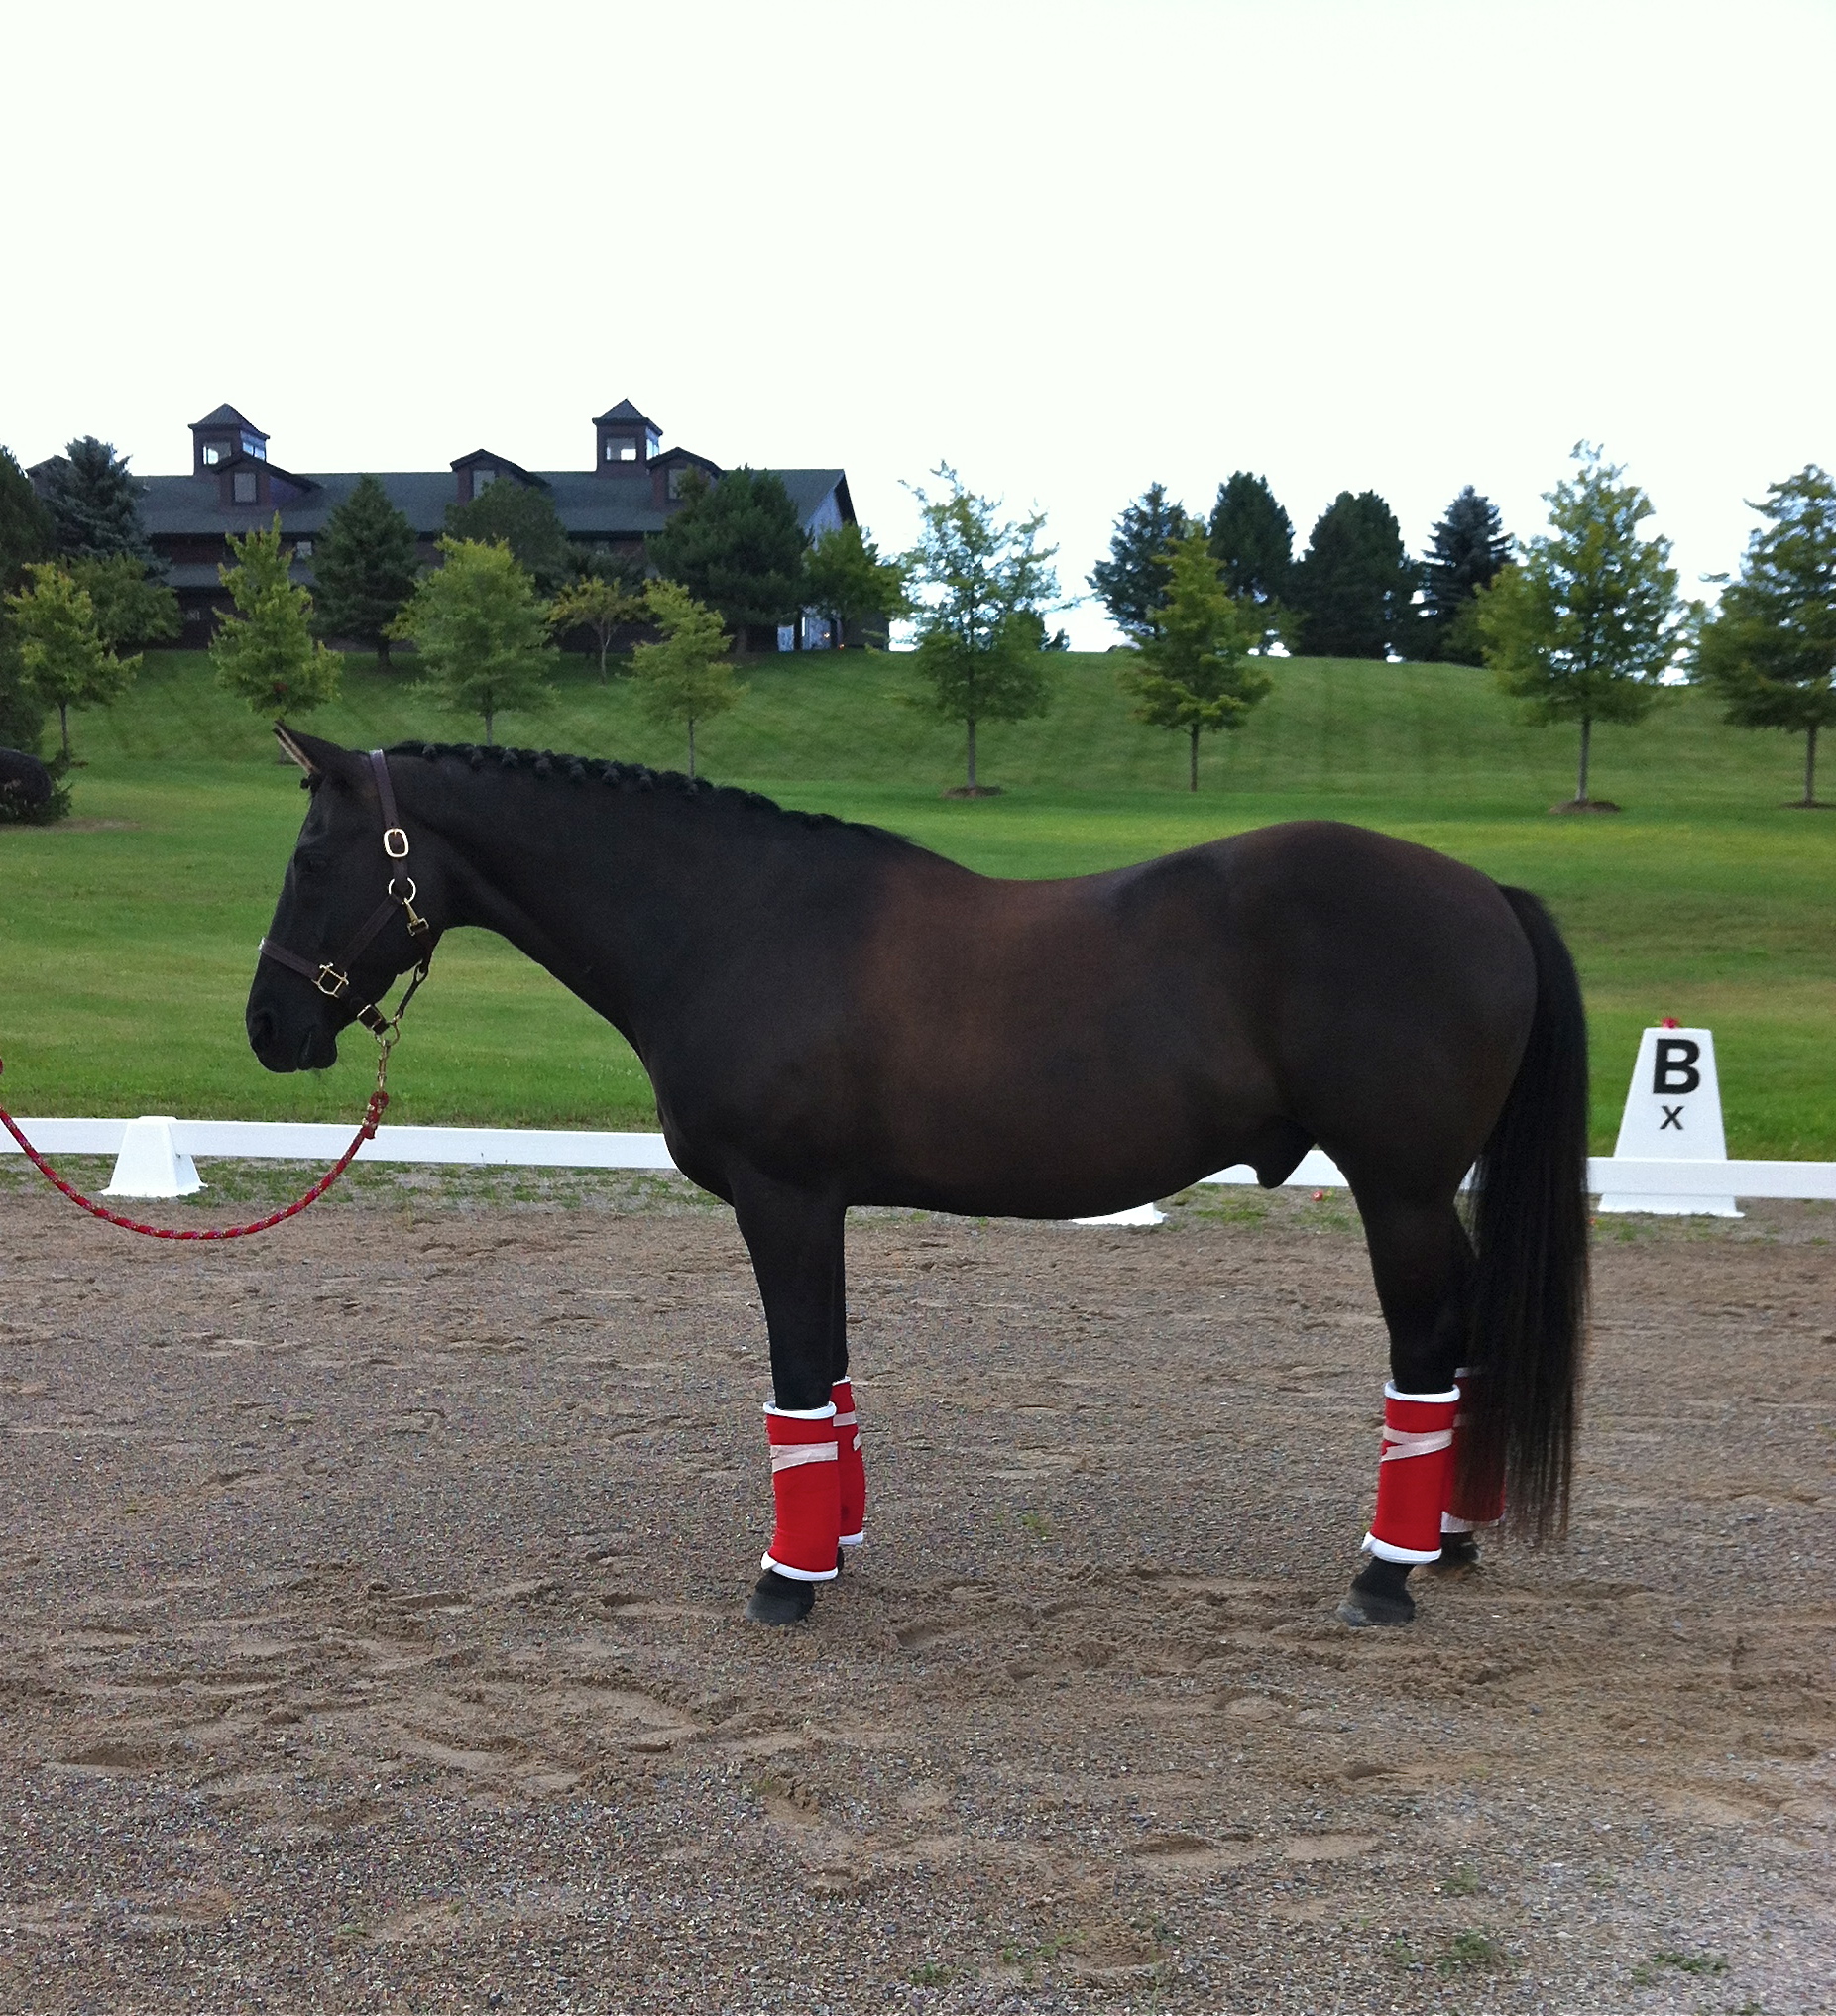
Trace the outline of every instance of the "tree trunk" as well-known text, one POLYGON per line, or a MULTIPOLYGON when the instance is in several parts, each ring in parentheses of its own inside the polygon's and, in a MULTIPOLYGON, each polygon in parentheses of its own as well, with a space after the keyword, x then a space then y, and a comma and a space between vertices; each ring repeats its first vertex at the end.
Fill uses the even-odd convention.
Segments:
POLYGON ((1193 727, 1190 730, 1190 790, 1196 794, 1199 788, 1199 768, 1200 730, 1198 727, 1193 727))
POLYGON ((1818 725, 1813 722, 1808 726, 1805 776, 1804 804, 1807 808, 1815 805, 1814 780, 1818 725))
POLYGON ((602 683, 608 683, 607 658, 611 632, 602 632, 599 647, 599 675, 602 683))
POLYGON ((976 724, 974 717, 970 717, 966 722, 967 731, 966 758, 967 762, 967 787, 973 793, 977 787, 976 758, 976 724))
POLYGON ((70 749, 68 729, 68 702, 59 701, 58 706, 60 721, 62 755, 66 767, 70 757, 70 749))
POLYGON ((1575 801, 1578 805, 1588 803, 1588 780, 1591 733, 1591 716, 1583 716, 1581 724, 1581 736, 1577 785, 1575 801))
POLYGON ((687 724, 688 737, 688 766, 687 773, 690 779, 695 779, 696 772, 695 718, 690 717, 687 724))
POLYGON ((387 635, 380 635, 377 642, 377 661, 379 671, 387 672, 391 669, 390 640, 387 635))

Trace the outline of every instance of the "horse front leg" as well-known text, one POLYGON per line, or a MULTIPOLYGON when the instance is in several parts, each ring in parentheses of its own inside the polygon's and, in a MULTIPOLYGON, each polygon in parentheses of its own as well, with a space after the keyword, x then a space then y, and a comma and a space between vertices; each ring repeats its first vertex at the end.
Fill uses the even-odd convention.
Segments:
POLYGON ((1454 1474, 1453 1444, 1458 1406, 1456 1376, 1463 1358, 1470 1318, 1471 1246, 1451 1202, 1423 1205, 1360 1195, 1373 1275, 1391 1342, 1391 1377, 1385 1392, 1385 1423, 1379 1461, 1377 1507, 1362 1548, 1372 1559, 1354 1579, 1338 1616, 1352 1625, 1408 1624, 1417 1610, 1406 1584, 1413 1568, 1438 1561, 1454 1474))
POLYGON ((845 1205, 836 1197, 782 1183, 749 1172, 732 1184, 736 1215, 752 1260, 768 1329, 774 1395, 764 1410, 774 1498, 774 1526, 746 1615, 752 1622, 785 1625, 810 1615, 817 1583, 836 1578, 843 1513, 835 1388, 837 1365, 846 1368, 846 1329, 843 1271, 845 1205))

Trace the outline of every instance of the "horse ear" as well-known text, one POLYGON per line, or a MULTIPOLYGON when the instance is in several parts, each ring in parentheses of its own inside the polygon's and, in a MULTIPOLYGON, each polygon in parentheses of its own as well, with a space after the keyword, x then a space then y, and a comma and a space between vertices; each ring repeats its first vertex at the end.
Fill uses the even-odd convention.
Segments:
POLYGON ((276 738, 285 754, 312 778, 351 774, 352 753, 335 744, 289 728, 284 722, 278 721, 273 725, 276 738))

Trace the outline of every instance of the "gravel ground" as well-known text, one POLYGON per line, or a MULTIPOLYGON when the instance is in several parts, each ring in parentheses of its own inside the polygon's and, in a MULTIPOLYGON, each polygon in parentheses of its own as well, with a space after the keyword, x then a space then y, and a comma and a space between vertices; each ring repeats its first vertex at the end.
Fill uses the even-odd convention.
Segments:
MULTIPOLYGON (((90 1225, 11 1168, 0 1178, 0 2006, 9 2011, 1808 2011, 1834 2008, 1836 1210, 1759 1205, 1739 1224, 1608 1220, 1572 1543, 1543 1555, 1500 1544, 1479 1571, 1427 1582, 1413 1630, 1351 1634, 1332 1621, 1372 1490, 1384 1354, 1361 1243, 1343 1202, 1203 1191, 1151 1234, 859 1213, 851 1231, 851 1308, 870 1484, 869 1546, 806 1626, 773 1634, 740 1619, 767 1522, 762 1323, 732 1218, 669 1179, 404 1176, 371 1169, 348 1195, 257 1243, 175 1250, 90 1225)), ((290 1182, 273 1170, 217 1172, 207 1211, 290 1182)))

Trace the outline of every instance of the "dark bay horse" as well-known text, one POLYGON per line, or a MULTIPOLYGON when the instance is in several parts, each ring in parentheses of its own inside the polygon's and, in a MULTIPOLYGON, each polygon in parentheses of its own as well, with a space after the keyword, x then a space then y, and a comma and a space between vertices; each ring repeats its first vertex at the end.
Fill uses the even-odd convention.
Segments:
POLYGON ((1574 967, 1538 899, 1420 846, 1345 825, 1308 821, 1251 832, 1117 871, 1050 882, 987 879, 886 832, 632 765, 524 751, 411 744, 373 757, 281 728, 313 793, 246 1010, 251 1046, 272 1071, 332 1064, 339 1032, 454 926, 492 929, 538 962, 624 1034, 649 1072, 668 1149, 685 1175, 732 1205, 752 1259, 768 1327, 774 1402, 767 1410, 780 1525, 747 1613, 773 1623, 805 1615, 850 1512, 836 1511, 836 1409, 851 1421, 843 1265, 845 1212, 857 1203, 1049 1219, 1105 1213, 1164 1196, 1236 1162, 1277 1185, 1318 1143, 1346 1175, 1361 1212, 1390 1346, 1391 1398, 1371 1553, 1341 1613, 1351 1623, 1406 1623, 1410 1567, 1438 1555, 1442 1507, 1462 1497, 1490 1519, 1507 1489, 1515 1521, 1540 1538, 1564 1526, 1586 1293, 1586 1034, 1574 967), (827 1511, 786 1497, 815 1480, 827 1511), (1474 1195, 1464 1223, 1455 1196, 1471 1170, 1474 1195), (1383 1510, 1392 1479, 1414 1500, 1383 1510))

